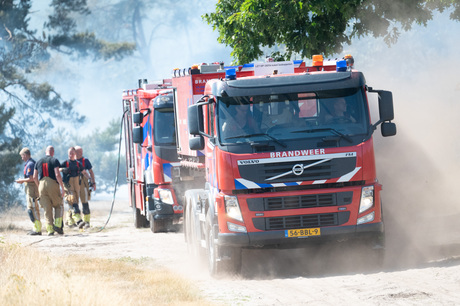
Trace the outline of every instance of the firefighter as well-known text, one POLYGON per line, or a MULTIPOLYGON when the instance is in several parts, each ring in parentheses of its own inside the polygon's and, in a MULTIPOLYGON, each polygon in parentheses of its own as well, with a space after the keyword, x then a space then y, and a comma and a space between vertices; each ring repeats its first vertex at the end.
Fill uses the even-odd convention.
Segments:
POLYGON ((33 176, 35 183, 38 187, 39 193, 39 198, 40 205, 45 209, 46 229, 49 236, 54 235, 55 230, 59 234, 63 235, 62 224, 62 207, 64 192, 65 192, 61 176, 59 170, 59 161, 54 156, 54 147, 48 146, 46 149, 46 156, 38 161, 35 165, 35 170, 33 176), (53 215, 53 210, 54 212, 54 218, 53 215))
POLYGON ((325 118, 326 119, 326 123, 355 123, 356 119, 352 116, 350 114, 348 108, 348 104, 345 98, 341 97, 334 99, 332 103, 333 107, 332 106, 331 115, 327 114, 325 118))
POLYGON ((68 176, 68 182, 64 185, 66 193, 65 199, 71 209, 69 214, 67 214, 71 217, 67 219, 68 225, 74 223, 81 229, 85 226, 85 222, 82 220, 78 203, 79 203, 80 187, 80 174, 82 174, 88 178, 90 177, 86 170, 84 169, 82 164, 76 159, 76 152, 74 147, 70 147, 68 151, 68 157, 69 159, 60 164, 61 170, 65 173, 64 175, 68 176))
POLYGON ((90 176, 90 180, 82 174, 80 176, 80 200, 82 204, 83 221, 85 222, 85 227, 90 227, 90 214, 89 201, 91 198, 91 191, 95 191, 96 187, 95 176, 93 171, 91 162, 87 158, 83 157, 83 150, 81 146, 76 146, 76 157, 78 161, 82 163, 84 169, 88 171, 90 176))
POLYGON ((35 183, 33 177, 34 173, 35 161, 31 158, 31 154, 29 148, 23 148, 19 153, 22 159, 25 163, 24 168, 24 178, 15 180, 20 184, 24 184, 25 193, 26 193, 27 210, 29 217, 33 224, 33 230, 27 233, 29 235, 42 235, 41 229, 40 214, 38 203, 39 192, 38 191, 38 187, 35 183))

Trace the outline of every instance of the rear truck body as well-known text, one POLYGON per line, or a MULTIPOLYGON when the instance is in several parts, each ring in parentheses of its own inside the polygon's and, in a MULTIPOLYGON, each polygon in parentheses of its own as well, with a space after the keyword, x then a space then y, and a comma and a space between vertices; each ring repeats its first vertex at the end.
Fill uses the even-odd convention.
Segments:
POLYGON ((363 240, 371 249, 384 250, 384 228, 381 199, 382 185, 377 181, 372 132, 381 124, 382 136, 396 135, 391 92, 375 90, 367 86, 362 73, 352 69, 352 58, 330 63, 323 62, 322 57, 316 57, 310 67, 301 62, 271 62, 223 69, 217 66, 215 72, 208 66, 204 72, 193 68, 186 73, 179 73, 172 78, 172 85, 175 90, 175 102, 178 154, 182 167, 194 168, 195 181, 202 187, 186 191, 184 198, 184 234, 190 249, 197 253, 206 253, 211 275, 226 271, 238 272, 241 267, 241 249, 246 248, 298 248, 329 241, 349 243, 363 240), (379 97, 380 120, 372 125, 368 99, 368 92, 376 92, 379 97))
POLYGON ((135 228, 150 227, 153 233, 170 230, 174 225, 182 222, 183 211, 182 206, 172 185, 175 171, 179 164, 177 156, 174 113, 172 93, 170 86, 170 80, 165 80, 160 84, 146 84, 147 80, 139 80, 139 89, 123 91, 124 130, 127 177, 130 195, 130 205, 133 210, 135 228))

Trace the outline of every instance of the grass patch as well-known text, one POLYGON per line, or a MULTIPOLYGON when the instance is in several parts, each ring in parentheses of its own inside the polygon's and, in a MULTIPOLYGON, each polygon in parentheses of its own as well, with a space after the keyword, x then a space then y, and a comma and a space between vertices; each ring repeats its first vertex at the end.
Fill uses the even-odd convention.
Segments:
POLYGON ((9 209, 0 213, 0 232, 2 232, 24 230, 24 228, 20 226, 17 225, 18 223, 27 219, 28 220, 29 218, 23 208, 19 207, 12 207, 14 208, 9 208, 9 209))
POLYGON ((0 245, 0 305, 145 305, 149 304, 160 305, 212 305, 200 296, 198 290, 190 282, 165 269, 143 269, 143 264, 147 259, 143 258, 139 259, 124 258, 113 260, 92 258, 81 256, 54 256, 29 248, 3 241, 0 245))

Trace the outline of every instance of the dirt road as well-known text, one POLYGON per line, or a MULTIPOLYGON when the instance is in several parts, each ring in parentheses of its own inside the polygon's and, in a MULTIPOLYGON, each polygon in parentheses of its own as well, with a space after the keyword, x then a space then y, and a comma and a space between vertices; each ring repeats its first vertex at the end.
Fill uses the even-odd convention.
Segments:
MULTIPOLYGON (((419 249, 412 243, 417 240, 404 239, 393 231, 398 231, 397 225, 391 227, 385 263, 383 269, 371 270, 360 265, 361 260, 355 250, 348 250, 341 247, 306 250, 249 250, 243 252, 243 272, 241 276, 230 276, 214 279, 208 276, 206 266, 188 255, 182 233, 166 233, 154 234, 148 229, 134 229, 131 210, 126 201, 115 201, 114 210, 106 229, 100 232, 96 232, 106 221, 110 208, 110 202, 92 202, 93 227, 85 232, 67 228, 64 236, 28 236, 24 234, 29 225, 26 219, 19 226, 25 230, 6 234, 6 239, 59 255, 80 254, 91 257, 114 258, 128 257, 133 258, 149 258, 146 269, 150 269, 152 264, 164 266, 192 280, 198 290, 211 301, 231 305, 353 305, 357 304, 378 305, 407 305, 432 304, 451 305, 460 304, 460 244, 444 235, 446 241, 419 245, 419 249)), ((450 216, 457 221, 459 216, 450 216)), ((429 235, 425 235, 425 241, 429 239, 429 235)))

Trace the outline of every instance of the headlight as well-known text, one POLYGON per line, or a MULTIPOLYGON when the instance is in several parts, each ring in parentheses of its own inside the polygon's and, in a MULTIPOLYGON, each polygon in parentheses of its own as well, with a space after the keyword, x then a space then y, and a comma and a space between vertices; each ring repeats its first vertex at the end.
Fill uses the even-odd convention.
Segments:
POLYGON ((224 201, 225 199, 225 202, 226 212, 229 217, 239 221, 243 222, 243 220, 238 201, 236 196, 225 196, 224 201))
POLYGON ((241 225, 236 224, 229 222, 227 222, 227 226, 229 231, 235 232, 239 232, 246 233, 247 231, 246 227, 241 225))
POLYGON ((374 211, 360 218, 358 218, 357 222, 357 226, 358 225, 366 223, 371 222, 374 220, 375 213, 374 211))
POLYGON ((160 189, 158 190, 160 199, 163 203, 168 204, 174 204, 174 202, 172 194, 170 190, 168 189, 160 189))
POLYGON ((372 207, 374 204, 374 186, 367 186, 362 188, 361 198, 359 210, 359 213, 361 213, 372 207))

